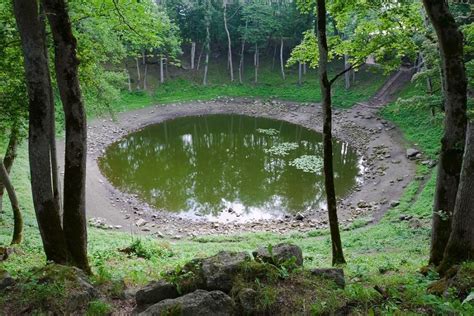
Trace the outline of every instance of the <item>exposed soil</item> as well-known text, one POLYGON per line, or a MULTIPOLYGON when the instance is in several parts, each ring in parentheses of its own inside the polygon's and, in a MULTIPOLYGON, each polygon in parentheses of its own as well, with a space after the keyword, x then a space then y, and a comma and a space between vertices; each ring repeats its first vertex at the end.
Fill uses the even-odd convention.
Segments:
MULTIPOLYGON (((282 120, 301 125, 319 132, 322 130, 322 111, 318 104, 258 100, 242 98, 220 98, 214 101, 181 103, 155 106, 119 114, 116 121, 109 119, 97 119, 89 123, 88 131, 87 190, 87 208, 88 216, 97 227, 101 223, 105 228, 152 235, 159 237, 182 238, 203 235, 232 234, 244 232, 260 232, 265 231, 283 233, 294 230, 307 231, 327 227, 327 218, 325 209, 317 209, 298 217, 288 216, 284 218, 246 223, 214 223, 203 220, 193 220, 182 218, 175 214, 155 210, 132 195, 121 192, 112 186, 100 172, 97 162, 107 146, 128 134, 148 125, 183 116, 230 113, 265 117, 282 120)), ((376 221, 389 209, 391 204, 399 199, 405 188, 415 177, 416 163, 406 158, 406 145, 399 130, 392 124, 383 120, 377 116, 378 109, 391 100, 394 94, 411 76, 409 70, 403 70, 390 79, 370 102, 357 104, 351 109, 334 111, 334 136, 347 142, 357 150, 365 169, 362 175, 360 184, 347 196, 338 203, 338 212, 342 226, 348 226, 358 217, 370 218, 376 221)))

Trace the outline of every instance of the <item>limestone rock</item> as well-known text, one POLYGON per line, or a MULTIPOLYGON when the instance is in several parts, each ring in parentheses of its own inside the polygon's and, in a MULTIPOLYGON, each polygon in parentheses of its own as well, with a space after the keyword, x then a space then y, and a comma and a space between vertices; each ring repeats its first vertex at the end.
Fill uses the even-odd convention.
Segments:
POLYGON ((420 154, 419 150, 412 148, 410 148, 406 150, 406 154, 407 158, 414 158, 419 154, 420 154))
POLYGON ((279 264, 294 257, 296 258, 296 265, 302 266, 303 262, 303 256, 301 248, 295 245, 286 243, 282 243, 272 247, 272 253, 270 253, 268 247, 261 247, 253 252, 254 259, 264 262, 266 262, 278 265, 279 264))
POLYGON ((234 310, 234 303, 230 297, 221 291, 213 291, 209 292, 204 290, 196 290, 196 291, 174 299, 166 299, 150 307, 140 314, 141 316, 156 315, 171 315, 194 316, 225 316, 232 315, 234 310))

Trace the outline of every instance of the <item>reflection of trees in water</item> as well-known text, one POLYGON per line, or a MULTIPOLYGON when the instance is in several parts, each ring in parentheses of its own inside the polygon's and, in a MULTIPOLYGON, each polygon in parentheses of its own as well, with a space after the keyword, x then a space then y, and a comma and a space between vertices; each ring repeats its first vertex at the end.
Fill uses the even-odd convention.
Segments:
MULTIPOLYGON (((224 209, 226 202, 239 202, 249 208, 253 207, 266 209, 272 211, 298 211, 317 207, 324 197, 323 182, 322 176, 303 172, 288 165, 288 161, 305 154, 322 155, 321 136, 303 127, 279 121, 235 115, 214 115, 201 117, 185 117, 162 123, 132 134, 109 148, 106 157, 102 162, 102 168, 113 184, 130 192, 139 193, 148 203, 173 211, 193 211, 204 214, 215 213, 224 209), (280 142, 298 142, 300 146, 285 157, 270 156, 263 151, 280 142), (256 132, 256 128, 272 128, 280 131, 280 135, 276 136, 263 135, 256 132)), ((336 188, 339 194, 354 184, 354 179, 357 174, 357 158, 347 145, 342 143, 335 143, 336 188)))

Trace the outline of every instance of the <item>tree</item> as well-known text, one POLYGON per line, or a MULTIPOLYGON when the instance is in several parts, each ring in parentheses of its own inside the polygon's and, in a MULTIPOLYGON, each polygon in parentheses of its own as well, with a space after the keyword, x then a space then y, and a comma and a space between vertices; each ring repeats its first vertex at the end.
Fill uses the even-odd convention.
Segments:
POLYGON ((451 233, 443 255, 439 270, 443 273, 454 264, 459 264, 465 261, 474 259, 474 212, 473 210, 474 200, 474 125, 471 121, 468 127, 467 132, 466 143, 457 195, 452 220, 451 233))
POLYGON ((320 86, 322 98, 323 116, 323 137, 324 159, 324 168, 325 187, 327 199, 327 205, 332 246, 332 265, 345 263, 339 229, 337 213, 337 204, 334 185, 333 155, 332 150, 332 117, 331 83, 328 79, 327 69, 328 59, 328 48, 326 30, 326 17, 327 13, 325 0, 317 0, 317 30, 319 57, 319 68, 320 86))
POLYGON ((55 63, 56 75, 66 119, 66 143, 64 189, 64 216, 62 221, 58 207, 55 202, 52 183, 53 173, 58 172, 51 167, 51 141, 54 137, 51 125, 54 120, 52 108, 51 79, 48 66, 48 57, 45 53, 45 21, 39 14, 37 1, 14 0, 14 12, 21 40, 29 99, 29 151, 32 193, 37 220, 47 259, 62 264, 72 264, 90 273, 87 257, 87 240, 85 210, 85 186, 86 130, 84 107, 82 103, 77 72, 78 62, 76 55, 76 44, 66 6, 63 0, 45 0, 43 4, 50 24, 55 46, 55 63))
POLYGON ((23 223, 22 216, 18 201, 15 190, 11 182, 7 171, 2 161, 0 159, 0 182, 6 189, 8 193, 13 213, 14 223, 14 228, 12 237, 11 244, 20 244, 22 240, 23 223))
POLYGON ((210 46, 210 34, 211 12, 211 0, 205 0, 205 21, 206 37, 204 46, 205 52, 204 74, 203 79, 203 85, 207 85, 208 83, 208 66, 209 62, 210 46))
POLYGON ((228 44, 228 61, 230 76, 231 82, 235 81, 234 80, 233 64, 232 55, 232 43, 230 34, 227 21, 227 1, 229 0, 223 0, 223 11, 224 25, 227 36, 228 44))
POLYGON ((434 205, 430 259, 430 263, 436 266, 442 261, 451 231, 453 213, 455 205, 463 157, 465 141, 467 119, 466 115, 467 99, 467 80, 464 63, 463 37, 451 13, 447 4, 444 0, 423 0, 424 6, 438 37, 443 74, 443 93, 445 97, 445 105, 444 134, 441 145, 434 205))

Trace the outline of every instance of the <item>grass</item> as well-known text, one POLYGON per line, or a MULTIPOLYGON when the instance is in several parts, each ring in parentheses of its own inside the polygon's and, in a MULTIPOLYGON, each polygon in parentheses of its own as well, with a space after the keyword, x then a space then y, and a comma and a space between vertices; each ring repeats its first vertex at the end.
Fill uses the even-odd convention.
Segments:
MULTIPOLYGON (((120 101, 111 106, 118 112, 139 108, 154 104, 162 104, 191 101, 198 99, 203 101, 214 99, 218 97, 249 97, 267 99, 276 99, 301 102, 320 102, 319 80, 315 70, 309 70, 305 76, 302 85, 298 85, 297 74, 293 68, 288 69, 285 81, 280 77, 278 69, 272 70, 271 64, 262 64, 259 75, 259 83, 255 84, 253 80, 253 70, 248 66, 246 73, 244 83, 230 82, 224 64, 210 64, 209 77, 209 83, 206 87, 202 85, 201 73, 179 73, 162 84, 156 83, 157 73, 151 66, 149 72, 151 77, 150 84, 153 93, 140 91, 132 93, 123 92, 120 101)), ((343 79, 337 80, 333 87, 333 102, 336 107, 347 108, 358 102, 367 101, 383 85, 385 78, 381 70, 375 67, 357 71, 356 80, 351 89, 345 90, 343 79)), ((331 67, 331 73, 335 73, 340 66, 336 64, 331 67)), ((131 68, 132 79, 135 74, 131 68)))
MULTIPOLYGON (((427 262, 429 249, 431 208, 436 176, 421 166, 418 173, 428 176, 428 182, 422 187, 422 181, 415 181, 407 187, 398 207, 391 209, 377 225, 367 225, 362 221, 349 230, 341 232, 347 263, 345 269, 347 284, 346 290, 326 292, 322 300, 312 303, 311 309, 315 314, 335 312, 341 305, 350 305, 355 314, 391 314, 422 313, 445 314, 449 313, 470 315, 474 314, 473 304, 464 304, 455 296, 439 297, 426 292, 428 285, 437 277, 434 272, 424 276, 417 271, 427 262), (399 221, 400 215, 412 215, 415 219, 411 221, 399 221), (382 295, 376 287, 387 295, 382 295)), ((284 242, 294 243, 302 248, 306 267, 328 267, 331 263, 331 242, 327 230, 306 233, 296 232, 283 235, 265 232, 227 236, 208 236, 176 241, 135 236, 124 233, 89 228, 89 256, 94 274, 93 281, 97 286, 105 284, 123 284, 134 287, 141 286, 152 280, 159 279, 164 271, 172 270, 194 258, 213 255, 221 250, 240 251, 251 251, 259 247, 284 242), (127 247, 130 251, 121 251, 127 247)), ((29 292, 34 303, 51 291, 27 281, 31 272, 44 265, 45 260, 35 220, 31 199, 26 144, 20 147, 18 159, 13 169, 12 178, 17 190, 25 220, 25 242, 20 246, 21 254, 12 256, 6 261, 1 263, 0 269, 5 269, 14 277, 22 280, 36 290, 29 292)), ((419 148, 434 159, 438 149, 441 130, 439 119, 432 120, 428 112, 421 109, 406 108, 394 103, 382 111, 382 115, 399 126, 407 139, 418 144, 419 148)), ((302 90, 296 86, 289 92, 279 92, 276 87, 258 86, 219 85, 203 89, 195 84, 177 79, 168 83, 168 98, 161 99, 171 102, 182 101, 196 94, 210 98, 224 91, 230 94, 251 90, 253 96, 279 95, 280 99, 302 90), (176 92, 173 87, 180 87, 176 92)), ((113 109, 122 110, 143 107, 157 101, 147 94, 127 94, 113 109)), ((0 244, 8 244, 12 228, 11 210, 5 202, 5 212, 0 223, 0 244)), ((102 301, 93 301, 87 310, 90 315, 107 314, 110 310, 110 304, 102 301)), ((262 294, 262 306, 270 305, 276 289, 270 287, 262 294)), ((410 86, 400 94, 406 96, 416 93, 416 86, 410 86)), ((307 100, 311 96, 299 93, 300 100, 307 100)), ((317 88, 309 88, 310 82, 307 89, 316 96, 317 88)), ((120 292, 121 286, 113 286, 115 292, 120 292)), ((363 91, 375 91, 376 87, 372 86, 363 91)), ((0 297, 0 306, 7 295, 0 297)), ((283 87, 295 83, 282 83, 283 87)))

